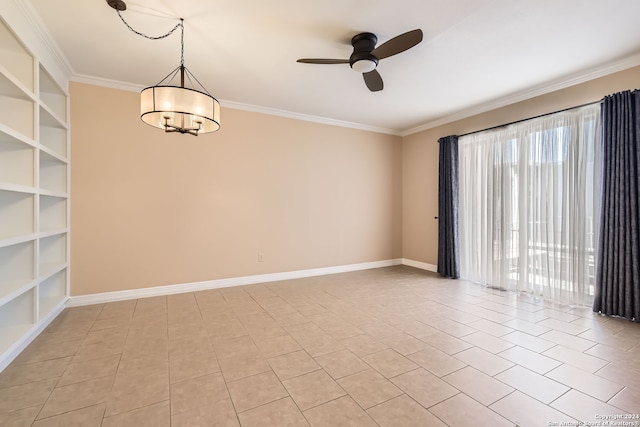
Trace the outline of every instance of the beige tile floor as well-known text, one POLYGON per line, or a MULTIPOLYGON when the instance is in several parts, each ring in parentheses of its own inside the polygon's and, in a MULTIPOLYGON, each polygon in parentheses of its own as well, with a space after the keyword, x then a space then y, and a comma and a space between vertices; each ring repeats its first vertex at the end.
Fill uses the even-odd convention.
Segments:
MULTIPOLYGON (((503 426, 545 426, 603 421, 601 417, 640 413, 640 324, 595 315, 589 308, 559 305, 522 295, 500 291, 465 282, 443 279, 434 274, 399 265, 395 267, 66 309, 0 376, 0 426, 177 426, 503 426)), ((637 417, 624 421, 639 423, 637 417)))

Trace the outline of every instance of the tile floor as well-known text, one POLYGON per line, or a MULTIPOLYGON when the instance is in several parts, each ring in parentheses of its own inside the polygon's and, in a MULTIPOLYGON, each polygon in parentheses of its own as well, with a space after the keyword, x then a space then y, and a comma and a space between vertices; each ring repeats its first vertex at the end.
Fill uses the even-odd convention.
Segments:
MULTIPOLYGON (((498 291, 462 281, 452 281, 405 266, 119 302, 66 309, 0 376, 0 426, 176 426, 471 426, 528 426, 573 425, 603 421, 602 417, 640 414, 640 324, 595 315, 590 309, 559 305, 522 295, 498 291)), ((637 417, 621 420, 639 425, 637 417)))

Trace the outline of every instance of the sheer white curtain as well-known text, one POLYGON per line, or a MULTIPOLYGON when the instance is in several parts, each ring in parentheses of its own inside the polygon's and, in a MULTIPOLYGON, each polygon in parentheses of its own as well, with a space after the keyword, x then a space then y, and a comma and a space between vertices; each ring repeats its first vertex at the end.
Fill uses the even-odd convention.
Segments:
POLYGON ((527 292, 568 304, 591 304, 594 292, 595 260, 595 222, 598 211, 599 137, 600 107, 596 104, 518 123, 501 128, 459 137, 459 187, 460 265, 462 278, 501 288, 527 292))

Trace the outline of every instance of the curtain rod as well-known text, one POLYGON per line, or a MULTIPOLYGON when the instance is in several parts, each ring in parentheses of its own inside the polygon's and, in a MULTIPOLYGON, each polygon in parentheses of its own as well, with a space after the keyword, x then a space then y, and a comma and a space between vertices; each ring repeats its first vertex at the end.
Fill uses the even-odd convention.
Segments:
POLYGON ((536 119, 542 117, 559 113, 574 109, 580 108, 595 104, 600 103, 604 100, 602 99, 595 101, 555 111, 528 118, 523 119, 491 127, 484 129, 466 133, 458 136, 459 137, 467 136, 473 134, 500 128, 526 121, 536 119))

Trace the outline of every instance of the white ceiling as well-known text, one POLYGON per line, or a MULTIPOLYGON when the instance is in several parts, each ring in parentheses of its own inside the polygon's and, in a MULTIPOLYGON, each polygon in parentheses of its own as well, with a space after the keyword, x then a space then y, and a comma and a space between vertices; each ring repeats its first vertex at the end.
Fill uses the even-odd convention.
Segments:
MULTIPOLYGON (((640 0, 245 0, 130 0, 123 16, 133 28, 153 36, 168 32, 181 16, 185 21, 185 65, 224 106, 253 109, 280 114, 304 115, 400 134, 530 97, 559 87, 640 64, 640 0), (296 63, 296 58, 348 58, 352 50, 349 38, 360 32, 375 32, 380 44, 399 34, 418 28, 423 29, 424 41, 408 51, 381 61, 378 68, 386 86, 382 92, 370 93, 360 76, 347 65, 316 65, 296 63)), ((180 32, 162 40, 149 40, 130 32, 104 0, 28 0, 66 59, 75 80, 144 87, 154 85, 180 64, 180 32)))

